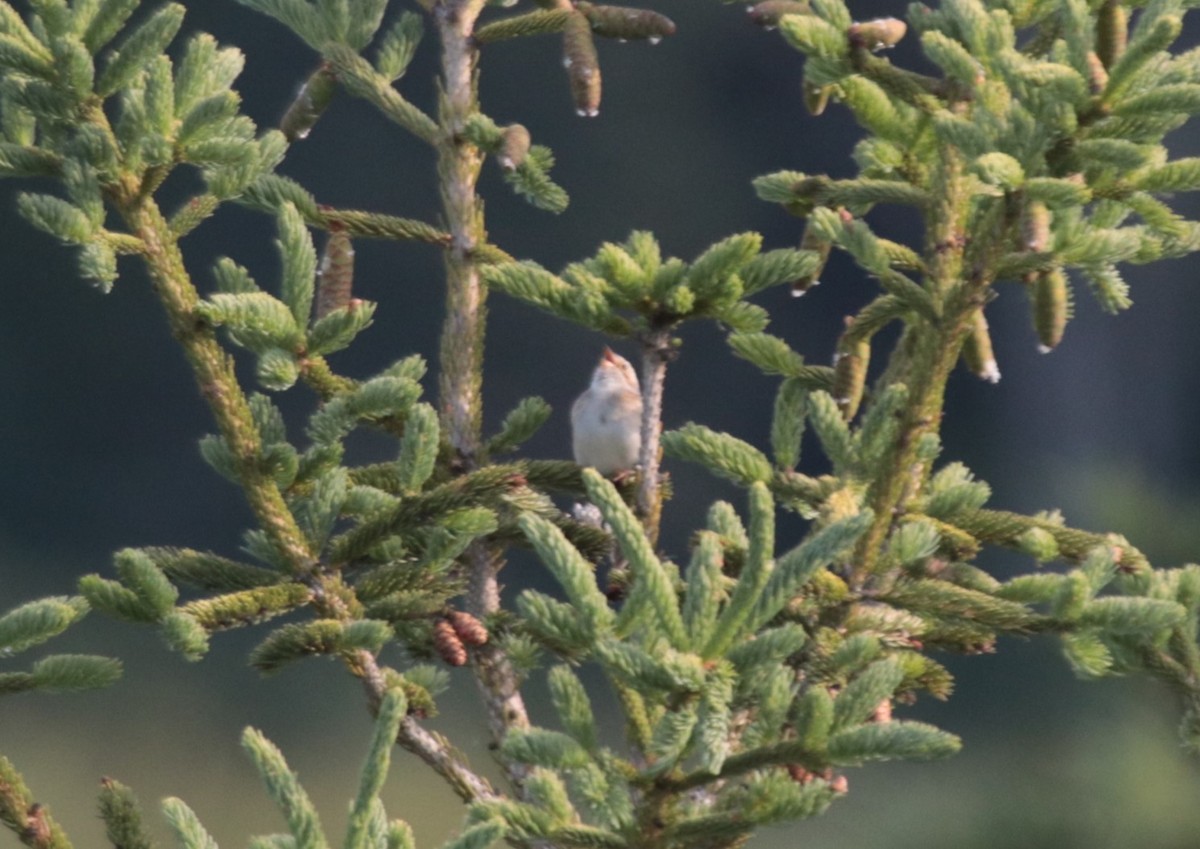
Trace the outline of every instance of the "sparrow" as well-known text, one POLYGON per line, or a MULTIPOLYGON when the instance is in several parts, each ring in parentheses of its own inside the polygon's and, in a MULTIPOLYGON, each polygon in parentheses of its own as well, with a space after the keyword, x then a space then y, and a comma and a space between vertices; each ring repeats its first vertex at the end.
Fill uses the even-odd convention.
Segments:
POLYGON ((571 412, 574 460, 581 466, 593 467, 602 474, 609 477, 632 470, 636 464, 641 447, 641 427, 642 399, 637 375, 630 362, 607 347, 593 373, 589 387, 575 400, 571 412))

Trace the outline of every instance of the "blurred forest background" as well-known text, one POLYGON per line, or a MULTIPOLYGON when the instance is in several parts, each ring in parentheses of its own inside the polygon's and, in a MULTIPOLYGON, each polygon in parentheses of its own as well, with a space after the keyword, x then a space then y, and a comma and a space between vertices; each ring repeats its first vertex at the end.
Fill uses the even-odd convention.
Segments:
MULTIPOLYGON (((10 184, 0 205, 0 610, 42 595, 71 593, 79 574, 110 571, 110 553, 125 545, 182 545, 234 555, 250 516, 238 492, 203 465, 195 443, 212 425, 139 267, 124 260, 116 291, 105 297, 76 279, 73 254, 17 218, 10 184)), ((660 45, 601 43, 605 99, 598 119, 575 116, 554 37, 536 38, 487 47, 482 63, 482 108, 500 123, 519 121, 559 156, 555 177, 573 195, 570 209, 556 218, 513 198, 489 162, 482 182, 492 240, 508 251, 555 269, 637 229, 653 230, 668 253, 689 258, 726 234, 757 229, 771 248, 797 244, 802 223, 752 195, 752 177, 785 168, 846 177, 859 130, 837 105, 813 119, 801 103, 799 54, 747 22, 742 7, 709 0, 654 0, 651 7, 675 18, 680 32, 660 45)), ((992 656, 950 659, 959 687, 951 701, 902 709, 962 735, 966 750, 948 763, 874 766, 850 773, 851 794, 823 818, 755 838, 756 849, 801 845, 857 848, 1194 847, 1200 834, 1200 769, 1177 748, 1175 702, 1161 686, 1145 681, 1076 682, 1051 640, 1008 641, 992 656)), ((1003 380, 993 387, 960 370, 950 384, 943 460, 961 459, 993 487, 993 505, 1027 511, 1059 506, 1073 525, 1124 533, 1162 567, 1200 559, 1200 298, 1193 259, 1128 270, 1136 306, 1120 317, 1103 316, 1083 291, 1061 347, 1039 356, 1023 290, 1006 283, 988 310, 1003 380)), ((187 664, 148 631, 91 617, 53 644, 53 649, 109 653, 125 659, 125 678, 108 691, 66 696, 21 696, 0 701, 0 744, 81 847, 102 844, 93 800, 102 774, 130 784, 151 807, 166 794, 184 797, 225 847, 282 826, 236 741, 241 727, 253 723, 280 745, 315 798, 331 834, 339 834, 371 728, 359 687, 334 663, 312 661, 263 680, 244 663, 255 632, 223 634, 203 663, 187 664)), ((430 219, 437 203, 429 151, 343 94, 307 140, 293 146, 282 168, 327 203, 430 219)), ((522 396, 543 395, 556 410, 529 448, 533 456, 569 457, 568 409, 598 357, 601 338, 496 296, 493 300, 484 385, 489 428, 522 396)), ((380 303, 374 327, 333 364, 359 377, 413 351, 435 360, 442 308, 440 256, 430 247, 359 241, 355 294, 380 303)), ((716 327, 690 327, 666 388, 666 426, 696 420, 764 445, 776 383, 730 355, 716 327)), ((239 86, 248 113, 264 128, 276 122, 316 58, 283 28, 226 0, 193 0, 185 25, 242 48, 249 58, 239 86)), ((774 315, 771 329, 816 363, 828 363, 842 316, 870 298, 875 287, 835 259, 819 287, 799 301, 775 290, 760 300, 774 315)), ((274 275, 273 221, 230 206, 184 242, 191 273, 206 288, 215 256, 230 255, 265 281, 274 275)), ((418 761, 400 753, 386 797, 390 813, 411 819, 421 846, 433 846, 460 824, 458 802, 418 761)), ((673 465, 676 498, 668 506, 663 545, 678 558, 710 501, 737 495, 694 468, 673 465)), ((486 769, 490 758, 470 676, 458 675, 434 723, 486 769)), ((401 89, 432 110, 437 49, 428 37, 401 89)), ((504 575, 510 590, 546 580, 534 562, 517 558, 504 575)), ((890 238, 920 238, 903 216, 878 210, 871 222, 890 238)), ((854 0, 851 10, 859 20, 898 12, 900 4, 854 0)), ((282 397, 284 408, 301 417, 315 400, 301 388, 282 397)), ((1173 136, 1173 155, 1200 155, 1194 129, 1173 136)), ((985 560, 998 574, 1031 567, 1018 557, 985 560)), ((391 447, 365 438, 360 459, 381 458, 391 447)), ((892 54, 901 64, 918 64, 910 38, 892 54)), ((823 472, 820 456, 810 447, 803 470, 823 472)), ((780 546, 799 536, 800 525, 783 523, 780 546)), ((536 681, 529 688, 535 718, 544 715, 536 681)))

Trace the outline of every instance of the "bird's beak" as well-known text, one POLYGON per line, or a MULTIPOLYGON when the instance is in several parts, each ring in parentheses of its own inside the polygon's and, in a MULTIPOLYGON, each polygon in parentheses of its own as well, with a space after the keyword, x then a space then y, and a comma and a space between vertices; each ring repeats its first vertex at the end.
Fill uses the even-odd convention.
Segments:
POLYGON ((617 356, 613 350, 607 346, 604 347, 602 355, 602 361, 604 361, 614 365, 617 363, 617 356))

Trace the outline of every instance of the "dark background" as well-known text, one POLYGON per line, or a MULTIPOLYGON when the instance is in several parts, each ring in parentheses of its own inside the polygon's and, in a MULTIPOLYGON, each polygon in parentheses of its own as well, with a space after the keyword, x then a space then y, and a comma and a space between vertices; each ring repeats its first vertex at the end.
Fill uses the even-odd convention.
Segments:
MULTIPOLYGON (((16 217, 10 190, 0 205, 0 285, 0 610, 46 594, 70 594, 80 573, 109 571, 110 554, 121 546, 175 544, 235 554, 250 517, 238 492, 201 463, 195 443, 212 426, 139 267, 126 261, 114 293, 104 296, 77 280, 72 254, 16 217)), ((551 217, 513 198, 489 163, 482 183, 492 240, 510 252, 556 269, 635 229, 653 229, 667 254, 689 258, 729 233, 757 229, 771 248, 797 244, 800 222, 752 195, 751 178, 781 168, 849 177, 857 126, 836 106, 816 120, 802 108, 799 57, 777 37, 748 25, 741 7, 696 0, 662 0, 653 7, 676 19, 680 33, 660 45, 601 43, 605 103, 595 120, 575 117, 554 37, 493 45, 483 56, 482 109, 500 123, 519 121, 560 157, 555 176, 574 198, 566 214, 551 217)), ((995 656, 951 660, 960 689, 948 705, 924 703, 904 713, 936 722, 964 736, 964 754, 943 764, 878 766, 850 773, 852 793, 822 819, 756 837, 759 847, 1194 847, 1200 828, 1200 774, 1177 748, 1174 700, 1149 680, 1077 682, 1051 642, 1006 640, 995 656)), ((1080 287, 1076 317, 1057 352, 1038 356, 1024 292, 1005 284, 988 312, 1004 380, 993 387, 959 371, 949 387, 943 460, 962 460, 994 488, 994 506, 1029 511, 1061 506, 1072 525, 1123 532, 1160 566, 1177 566, 1200 552, 1200 459, 1194 259, 1128 269, 1136 306, 1121 317, 1103 316, 1080 287)), ((0 701, 0 745, 81 846, 99 844, 101 832, 92 801, 102 774, 132 784, 149 804, 171 794, 188 800, 224 846, 283 827, 236 742, 241 728, 252 723, 279 743, 316 799, 332 835, 339 835, 370 730, 361 694, 335 663, 309 662, 262 680, 243 660, 262 632, 222 634, 203 663, 188 664, 163 648, 156 634, 92 616, 51 648, 114 654, 126 659, 126 678, 110 691, 69 696, 21 696, 0 701)), ((280 169, 309 186, 321 202, 434 220, 436 199, 430 151, 344 95, 280 169)), ((584 386, 604 339, 497 296, 491 303, 485 394, 489 429, 523 396, 539 394, 555 405, 555 416, 528 448, 535 456, 568 456, 567 408, 584 386)), ((355 294, 380 302, 375 325, 334 366, 361 377, 412 351, 435 360, 442 306, 440 257, 430 247, 359 241, 355 294)), ((765 445, 775 382, 730 355, 715 327, 687 327, 683 355, 668 375, 665 426, 696 420, 765 445)), ((245 111, 264 127, 278 119, 315 57, 280 26, 225 0, 190 3, 186 30, 202 29, 246 50, 245 111)), ((800 301, 774 290, 757 298, 774 316, 771 328, 814 362, 828 362, 840 320, 876 291, 846 263, 835 259, 818 288, 800 301)), ((206 290, 214 257, 229 254, 268 285, 278 273, 270 219, 230 206, 185 241, 189 269, 206 290)), ((459 826, 460 809, 435 776, 400 752, 387 796, 390 814, 411 819, 422 846, 433 846, 459 826)), ((739 496, 696 469, 670 464, 678 497, 668 508, 664 544, 677 557, 712 499, 739 496)), ((438 721, 483 769, 490 768, 470 680, 460 675, 438 721)), ((428 37, 401 88, 411 99, 431 109, 436 55, 428 37)), ((908 219, 880 211, 871 220, 889 238, 920 238, 908 219)), ((301 388, 282 397, 296 437, 313 399, 301 388)), ((529 560, 517 560, 505 575, 511 589, 545 578, 529 560)), ((857 19, 895 12, 898 4, 854 2, 857 19)), ((1187 129, 1170 139, 1173 156, 1198 153, 1187 129)), ((1000 572, 1031 568, 1019 559, 991 556, 984 563, 1000 572)), ((784 522, 779 547, 791 546, 802 528, 784 522)), ((185 178, 170 186, 178 201, 197 188, 185 178)), ((806 444, 805 468, 823 471, 817 451, 806 444)), ((530 693, 535 717, 548 718, 536 685, 530 693)), ((389 449, 367 441, 361 456, 389 449)), ((897 61, 916 61, 902 44, 897 61)))

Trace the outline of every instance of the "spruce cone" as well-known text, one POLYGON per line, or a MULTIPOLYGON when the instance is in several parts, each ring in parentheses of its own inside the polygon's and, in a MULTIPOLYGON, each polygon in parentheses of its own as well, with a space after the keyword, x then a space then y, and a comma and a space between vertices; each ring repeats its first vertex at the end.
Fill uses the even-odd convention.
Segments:
POLYGON ((472 614, 455 610, 448 613, 446 618, 461 642, 467 646, 481 646, 487 643, 489 639, 488 629, 472 614))
POLYGON ((434 624, 433 635, 434 647, 441 658, 451 666, 464 666, 467 661, 467 651, 462 641, 449 621, 441 619, 434 624))

